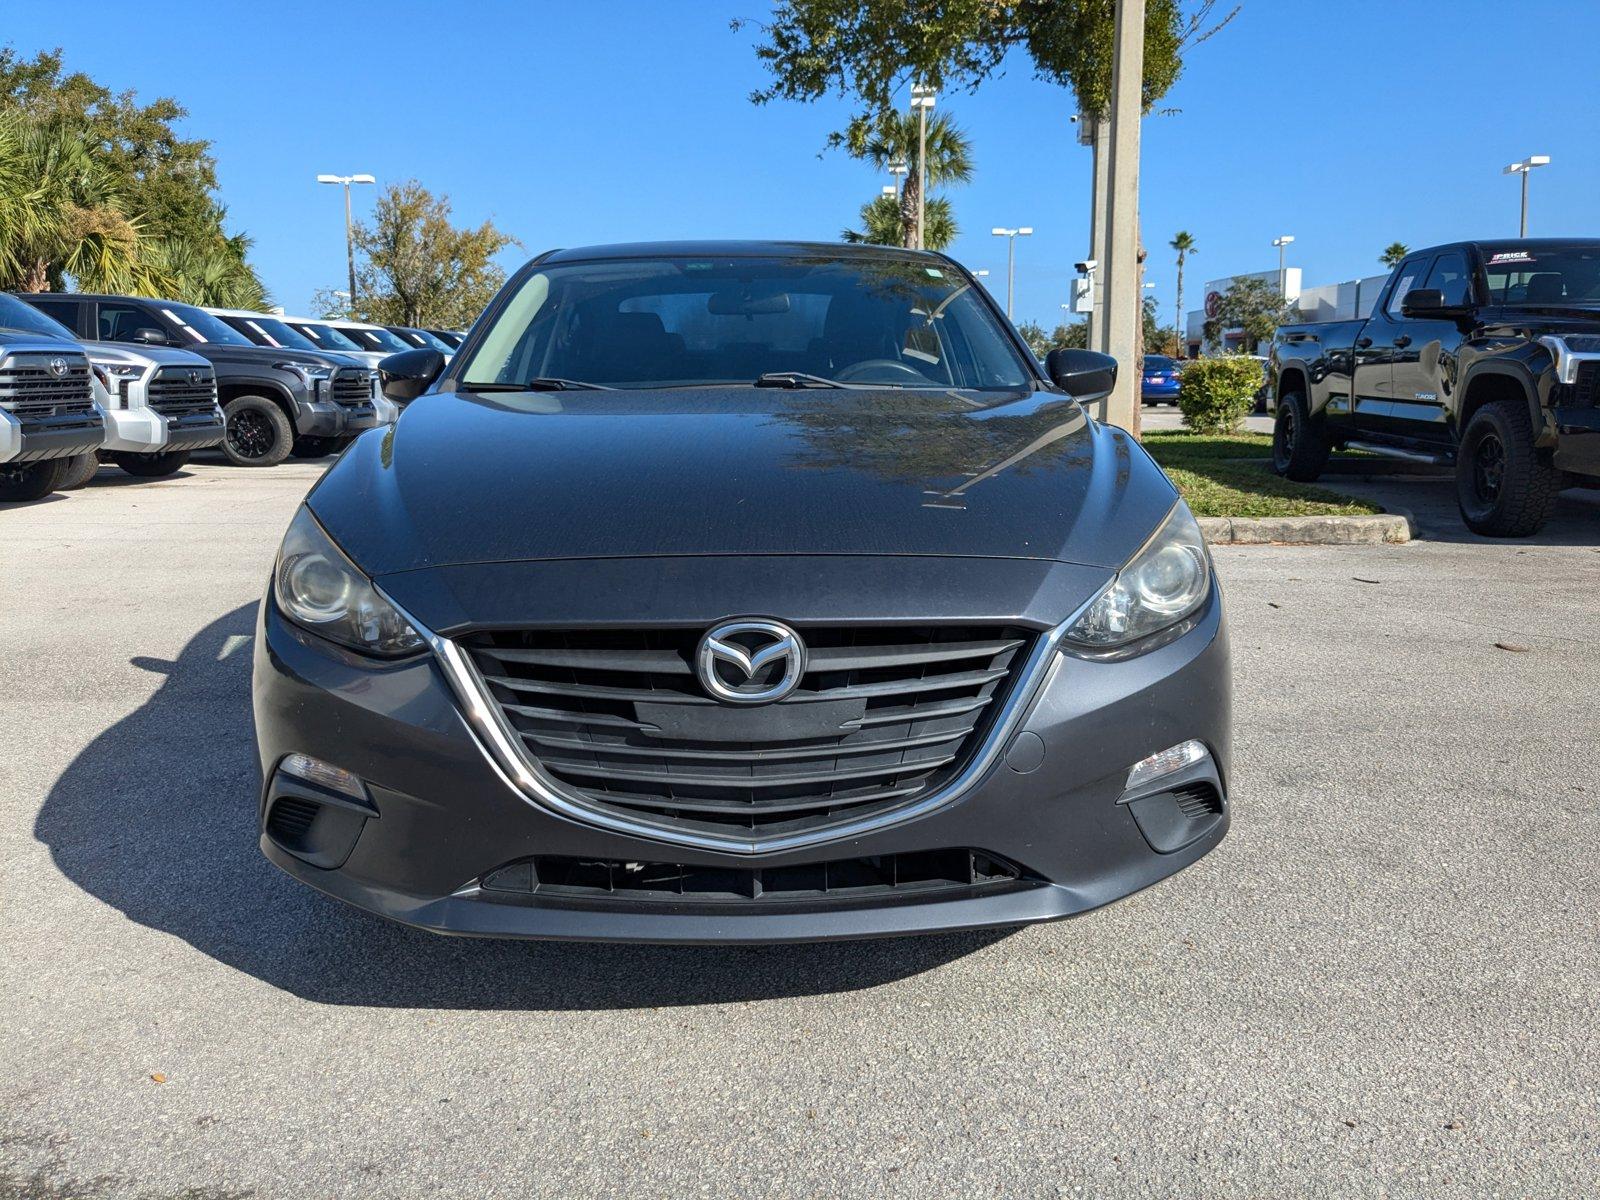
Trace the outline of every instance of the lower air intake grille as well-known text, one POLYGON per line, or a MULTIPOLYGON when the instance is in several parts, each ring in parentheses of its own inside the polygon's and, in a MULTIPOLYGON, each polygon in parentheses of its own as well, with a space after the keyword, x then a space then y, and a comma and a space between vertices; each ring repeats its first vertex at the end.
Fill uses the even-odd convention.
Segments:
POLYGON ((798 691, 766 706, 726 705, 708 697, 691 667, 702 630, 506 631, 469 635, 460 642, 530 758, 585 803, 636 824, 759 839, 812 831, 894 811, 928 795, 961 771, 977 751, 1036 634, 1016 627, 834 627, 800 627, 808 654, 798 691))
POLYGON ((1600 362, 1581 362, 1572 391, 1574 407, 1585 408, 1593 408, 1600 407, 1600 362))
POLYGON ((1020 867, 978 851, 953 849, 762 868, 722 868, 666 863, 542 856, 509 865, 489 874, 481 881, 487 892, 548 898, 616 899, 647 903, 816 903, 881 899, 887 896, 911 898, 929 893, 1001 888, 1025 883, 1020 867))
POLYGON ((1180 787, 1172 793, 1177 805, 1186 817, 1194 819, 1221 812, 1222 807, 1220 798, 1215 787, 1207 781, 1180 787))
POLYGON ((320 808, 316 803, 296 797, 282 797, 274 803, 268 816, 267 831, 279 842, 291 845, 297 844, 307 833, 320 808))

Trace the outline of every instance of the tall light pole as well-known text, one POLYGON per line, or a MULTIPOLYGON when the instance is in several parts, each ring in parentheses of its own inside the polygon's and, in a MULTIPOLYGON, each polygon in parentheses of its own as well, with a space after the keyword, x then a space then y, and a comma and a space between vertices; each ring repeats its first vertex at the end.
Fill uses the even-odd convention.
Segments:
POLYGON ((1002 236, 1008 238, 1008 259, 1007 314, 1008 319, 1013 318, 1014 296, 1014 257, 1015 239, 1019 236, 1030 236, 1033 232, 1032 227, 1018 227, 1014 228, 994 227, 991 232, 995 236, 1002 236))
POLYGON ((1532 169, 1550 164, 1551 160, 1549 155, 1532 155, 1526 159, 1509 165, 1504 168, 1503 174, 1521 174, 1521 213, 1519 231, 1519 236, 1526 238, 1528 234, 1528 178, 1532 169))
POLYGON ((901 156, 890 160, 888 164, 888 171, 894 179, 896 194, 899 194, 904 178, 909 172, 909 165, 906 159, 901 156))
POLYGON ((916 225, 916 248, 925 249, 925 214, 928 177, 926 161, 926 114, 935 106, 937 92, 933 87, 922 85, 913 85, 911 89, 912 105, 918 110, 919 122, 919 140, 918 163, 919 187, 917 198, 916 225))
POLYGON ((1286 275, 1285 254, 1287 245, 1293 242, 1295 238, 1289 235, 1283 235, 1273 240, 1271 244, 1279 249, 1279 273, 1280 295, 1283 299, 1287 300, 1286 287, 1286 275))
POLYGON ((339 184, 344 186, 347 257, 350 315, 354 316, 355 302, 355 276, 353 254, 352 216, 350 188, 352 184, 375 184, 375 177, 370 174, 336 175, 331 174, 318 174, 317 182, 325 184, 339 184))

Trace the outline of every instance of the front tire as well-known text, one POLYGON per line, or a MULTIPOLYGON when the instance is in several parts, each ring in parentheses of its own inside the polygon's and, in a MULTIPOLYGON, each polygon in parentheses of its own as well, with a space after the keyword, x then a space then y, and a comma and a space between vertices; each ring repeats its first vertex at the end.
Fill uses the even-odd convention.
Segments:
POLYGON ((186 464, 190 457, 190 451, 184 450, 144 454, 119 452, 112 455, 113 462, 124 471, 132 476, 153 478, 169 476, 186 464))
POLYGON ((1464 521, 1472 532, 1489 537, 1526 537, 1539 531, 1552 515, 1564 476, 1534 444, 1533 425, 1524 404, 1506 399, 1485 404, 1472 417, 1463 436, 1457 457, 1456 472, 1458 503, 1464 521))
POLYGON ((1332 451, 1332 445, 1322 424, 1311 417, 1307 403, 1301 394, 1290 392, 1279 397, 1272 444, 1272 467, 1277 474, 1299 482, 1311 482, 1319 478, 1332 451))
POLYGON ((68 468, 68 459, 53 459, 35 463, 11 465, 0 465, 0 502, 20 502, 37 501, 55 491, 68 468))
POLYGON ((62 477, 56 486, 56 490, 65 491, 77 490, 89 483, 97 473, 100 465, 96 452, 90 451, 63 460, 67 465, 62 477))
POLYGON ((294 431, 288 418, 278 406, 265 397, 248 395, 235 398, 225 406, 226 435, 222 448, 228 459, 236 466, 263 467, 279 465, 288 457, 294 445, 294 431))

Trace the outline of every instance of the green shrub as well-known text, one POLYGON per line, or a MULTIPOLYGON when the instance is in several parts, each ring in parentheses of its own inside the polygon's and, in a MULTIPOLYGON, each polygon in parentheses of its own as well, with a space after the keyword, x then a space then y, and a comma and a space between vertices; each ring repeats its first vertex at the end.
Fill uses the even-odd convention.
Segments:
POLYGON ((1200 433, 1228 433, 1236 429, 1251 410, 1255 396, 1262 383, 1262 371, 1260 362, 1242 354, 1198 359, 1185 364, 1180 377, 1178 404, 1186 425, 1200 433))

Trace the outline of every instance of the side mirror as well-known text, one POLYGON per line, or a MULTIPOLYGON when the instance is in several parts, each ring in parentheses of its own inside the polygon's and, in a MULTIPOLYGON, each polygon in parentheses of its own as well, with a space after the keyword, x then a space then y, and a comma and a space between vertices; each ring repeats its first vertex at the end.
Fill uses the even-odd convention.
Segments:
POLYGON ((1103 398, 1113 390, 1117 376, 1118 364, 1112 356, 1074 347, 1051 350, 1046 361, 1047 373, 1053 382, 1081 402, 1092 402, 1103 398))
POLYGON ((1401 303, 1401 312, 1404 317, 1446 319, 1461 315, 1469 311, 1468 306, 1447 304, 1440 289, 1424 288, 1408 290, 1401 303))
POLYGON ((126 340, 140 344, 163 346, 170 344, 170 340, 166 333, 158 328, 150 327, 139 327, 133 331, 126 340))
POLYGON ((394 354, 382 360, 378 365, 381 387, 384 396, 403 407, 424 393, 441 376, 446 364, 443 354, 432 348, 420 348, 394 354))

